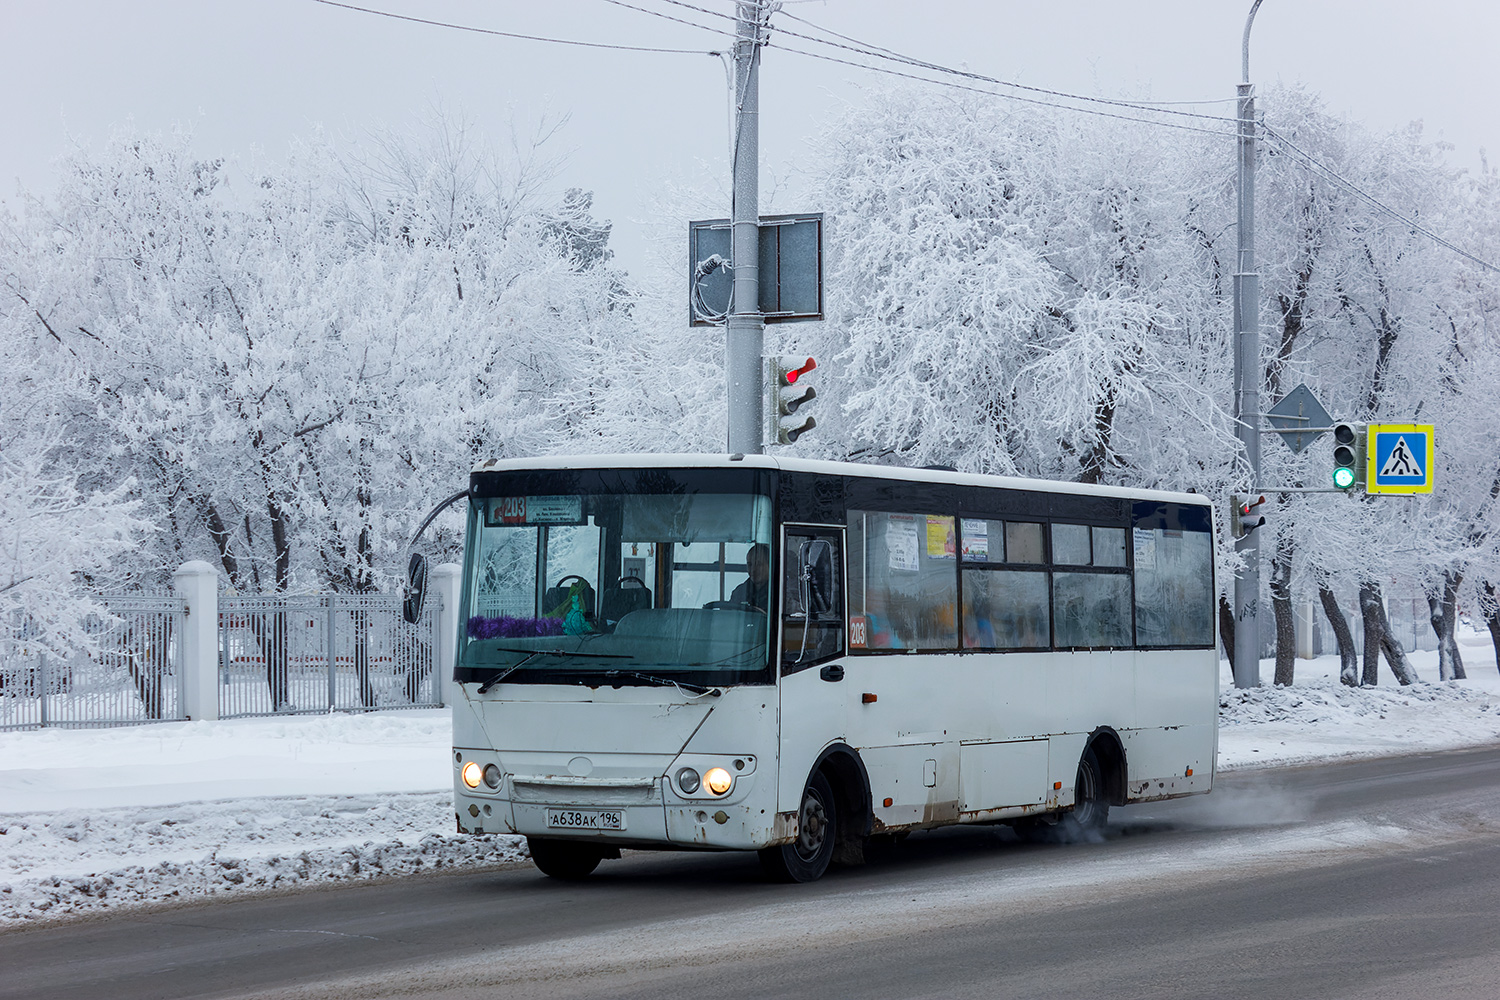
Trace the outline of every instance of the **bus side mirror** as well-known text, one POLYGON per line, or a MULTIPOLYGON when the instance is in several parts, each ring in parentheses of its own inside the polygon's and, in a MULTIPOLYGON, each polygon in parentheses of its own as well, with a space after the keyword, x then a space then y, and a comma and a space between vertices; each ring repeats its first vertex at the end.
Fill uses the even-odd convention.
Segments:
POLYGON ((407 623, 416 624, 420 620, 427 583, 427 563, 425 557, 419 554, 413 554, 409 561, 406 593, 403 603, 403 617, 407 623))
POLYGON ((798 576, 801 582, 803 610, 807 613, 809 622, 827 614, 833 609, 833 547, 826 539, 810 539, 802 543, 798 555, 798 576))

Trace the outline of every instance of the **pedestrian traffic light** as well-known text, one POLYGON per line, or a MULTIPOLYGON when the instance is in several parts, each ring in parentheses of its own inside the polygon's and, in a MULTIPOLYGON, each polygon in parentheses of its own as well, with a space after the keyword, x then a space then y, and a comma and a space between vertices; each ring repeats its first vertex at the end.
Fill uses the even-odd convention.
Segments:
POLYGON ((1332 482, 1335 487, 1346 491, 1356 487, 1365 488, 1365 477, 1367 424, 1351 422, 1339 422, 1333 426, 1333 463, 1332 482))
POLYGON ((1266 518, 1262 515, 1255 512, 1267 499, 1262 495, 1251 497, 1233 494, 1230 499, 1230 524, 1232 536, 1237 539, 1247 536, 1257 528, 1265 524, 1266 518))
POLYGON ((804 360, 793 358, 776 358, 770 363, 769 381, 771 386, 770 415, 771 443, 791 444, 816 426, 816 419, 809 416, 799 424, 796 420, 800 410, 817 398, 816 388, 808 384, 810 374, 818 365, 810 356, 804 360))

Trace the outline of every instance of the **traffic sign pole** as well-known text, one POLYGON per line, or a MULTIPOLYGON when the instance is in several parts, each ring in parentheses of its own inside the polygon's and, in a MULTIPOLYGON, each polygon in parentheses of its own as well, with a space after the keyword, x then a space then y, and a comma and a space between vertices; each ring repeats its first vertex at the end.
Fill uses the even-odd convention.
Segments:
MULTIPOLYGON (((1243 82, 1238 85, 1237 235, 1238 250, 1233 282, 1235 342, 1235 411, 1238 435, 1248 463, 1251 483, 1260 479, 1259 388, 1261 377, 1258 322, 1259 275, 1256 267, 1254 243, 1254 189, 1256 160, 1255 99, 1249 73, 1249 37, 1255 14, 1263 0, 1255 0, 1245 24, 1243 47, 1243 82)), ((1235 579, 1234 598, 1235 633, 1233 662, 1235 687, 1246 688, 1259 686, 1260 636, 1258 622, 1258 604, 1260 593, 1260 564, 1257 542, 1252 534, 1236 540, 1236 549, 1243 561, 1243 569, 1235 579)))

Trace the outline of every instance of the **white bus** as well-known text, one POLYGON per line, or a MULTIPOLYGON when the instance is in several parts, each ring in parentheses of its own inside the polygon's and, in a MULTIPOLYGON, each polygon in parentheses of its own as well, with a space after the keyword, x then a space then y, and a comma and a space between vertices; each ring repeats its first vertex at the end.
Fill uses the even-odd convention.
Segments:
POLYGON ((975 475, 752 456, 605 456, 483 462, 471 474, 454 711, 454 780, 458 825, 463 832, 524 834, 537 867, 552 877, 581 878, 624 848, 755 850, 772 878, 808 882, 834 862, 860 863, 867 839, 965 822, 1100 829, 1111 806, 1209 792, 1216 767, 1218 677, 1212 510, 1203 496, 975 475))

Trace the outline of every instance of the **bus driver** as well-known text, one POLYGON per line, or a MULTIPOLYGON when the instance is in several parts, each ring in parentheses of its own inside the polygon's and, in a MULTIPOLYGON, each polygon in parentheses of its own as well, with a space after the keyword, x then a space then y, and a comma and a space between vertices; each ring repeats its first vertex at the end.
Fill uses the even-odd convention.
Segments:
POLYGON ((759 611, 766 611, 768 603, 769 567, 769 546, 763 542, 752 545, 747 554, 748 579, 734 589, 731 595, 731 601, 747 604, 759 611))

